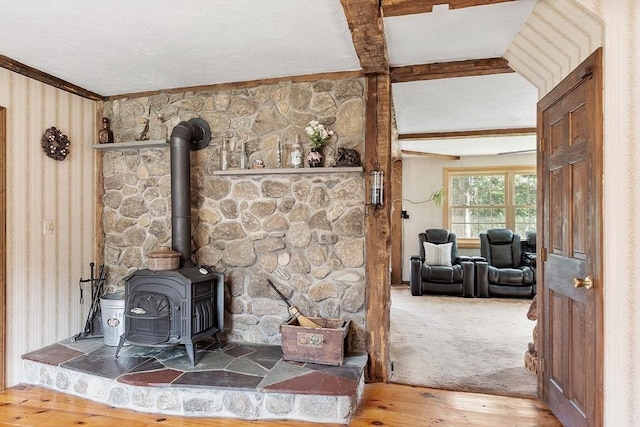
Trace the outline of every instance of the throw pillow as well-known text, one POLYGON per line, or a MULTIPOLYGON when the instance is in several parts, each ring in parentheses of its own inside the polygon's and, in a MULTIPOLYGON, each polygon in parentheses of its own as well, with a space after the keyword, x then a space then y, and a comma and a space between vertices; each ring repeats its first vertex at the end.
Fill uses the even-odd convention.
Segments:
POLYGON ((451 252, 453 243, 440 244, 438 245, 427 242, 424 242, 425 256, 425 263, 430 265, 443 266, 452 266, 451 257, 451 252))

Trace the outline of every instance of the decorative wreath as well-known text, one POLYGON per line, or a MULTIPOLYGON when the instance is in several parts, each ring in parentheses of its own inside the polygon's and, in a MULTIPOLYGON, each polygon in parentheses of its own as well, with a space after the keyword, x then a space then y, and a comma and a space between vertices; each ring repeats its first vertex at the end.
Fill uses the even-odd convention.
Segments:
POLYGON ((68 137, 55 127, 51 127, 45 131, 41 139, 41 145, 47 156, 60 161, 64 160, 69 153, 70 149, 69 150, 70 142, 68 137))

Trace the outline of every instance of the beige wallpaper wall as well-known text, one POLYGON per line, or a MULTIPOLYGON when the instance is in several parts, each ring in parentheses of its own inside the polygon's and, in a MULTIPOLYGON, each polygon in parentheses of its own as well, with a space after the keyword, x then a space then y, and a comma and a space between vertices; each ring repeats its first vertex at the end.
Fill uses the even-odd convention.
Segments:
POLYGON ((604 47, 604 204, 604 233, 605 315, 605 362, 604 366, 605 416, 605 426, 637 425, 640 415, 640 287, 638 283, 638 268, 640 260, 640 82, 637 74, 640 69, 640 3, 636 0, 599 0, 592 11, 599 13, 605 22, 604 47))
POLYGON ((603 202, 604 310, 605 347, 604 360, 604 426, 633 426, 640 417, 640 297, 640 287, 637 279, 640 262, 640 226, 640 105, 640 84, 636 73, 640 68, 640 3, 636 0, 539 0, 522 30, 504 55, 514 69, 539 88, 540 99, 598 47, 603 46, 604 66, 604 163, 603 202))
POLYGON ((94 153, 91 147, 95 132, 95 102, 68 93, 4 69, 0 68, 0 106, 7 108, 7 273, 8 329, 7 356, 7 386, 15 385, 22 380, 22 366, 21 355, 76 334, 82 330, 89 302, 80 307, 78 279, 89 276, 89 264, 92 260, 94 240, 94 153), (52 125, 61 130, 71 140, 70 153, 64 161, 56 161, 46 156, 40 145, 41 135, 52 125), (53 226, 51 234, 43 234, 43 220, 50 220, 53 226))

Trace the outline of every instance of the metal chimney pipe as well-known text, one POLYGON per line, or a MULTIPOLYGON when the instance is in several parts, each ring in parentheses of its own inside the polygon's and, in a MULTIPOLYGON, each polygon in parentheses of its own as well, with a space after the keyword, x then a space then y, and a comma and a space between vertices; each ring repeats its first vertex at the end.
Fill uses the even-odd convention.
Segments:
POLYGON ((197 118, 187 121, 183 121, 174 127, 170 138, 171 178, 171 202, 172 224, 172 249, 181 253, 181 267, 189 267, 193 266, 191 259, 191 192, 190 169, 190 150, 198 150, 204 148, 208 145, 211 138, 210 128, 206 121, 197 118))

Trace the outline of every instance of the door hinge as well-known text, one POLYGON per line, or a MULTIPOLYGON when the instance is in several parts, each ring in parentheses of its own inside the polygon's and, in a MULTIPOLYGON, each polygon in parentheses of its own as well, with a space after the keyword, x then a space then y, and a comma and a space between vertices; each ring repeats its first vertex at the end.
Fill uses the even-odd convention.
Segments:
POLYGON ((544 357, 540 357, 539 360, 539 369, 541 373, 544 373, 545 371, 545 361, 544 357))
POLYGON ((540 152, 544 152, 545 148, 545 140, 544 138, 540 138, 539 143, 539 150, 540 152))
POLYGON ((592 78, 593 74, 593 67, 589 66, 582 71, 582 74, 580 78, 583 79, 583 80, 592 78))
POLYGON ((546 262, 547 258, 547 249, 543 247, 540 250, 540 262, 546 262))

